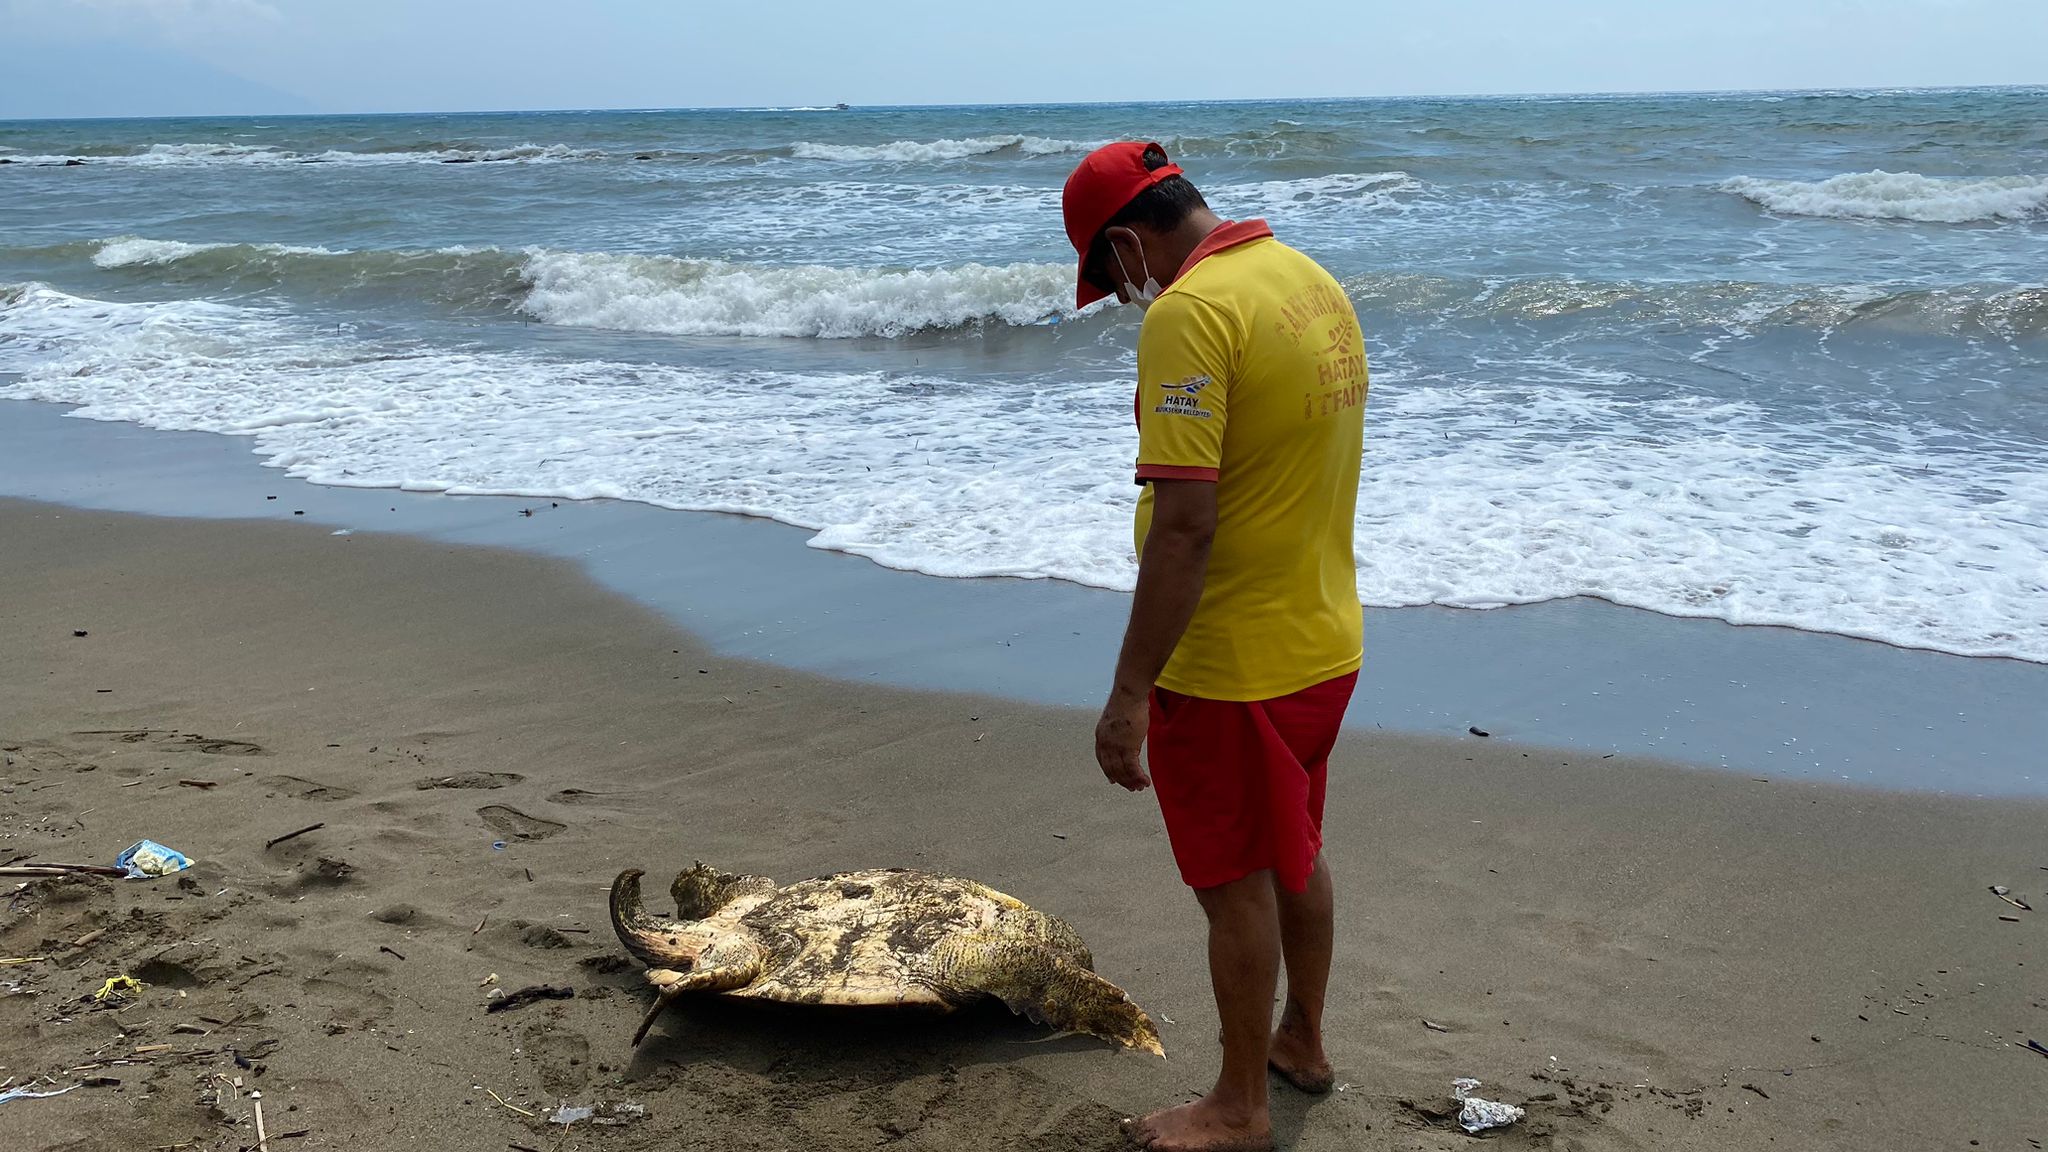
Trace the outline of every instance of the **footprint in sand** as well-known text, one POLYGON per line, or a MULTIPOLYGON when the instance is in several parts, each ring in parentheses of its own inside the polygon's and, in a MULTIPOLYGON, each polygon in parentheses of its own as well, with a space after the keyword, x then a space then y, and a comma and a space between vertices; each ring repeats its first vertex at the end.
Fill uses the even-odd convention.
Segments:
POLYGON ((575 1093, 589 1083, 590 1046, 586 1037, 555 1023, 537 1021, 528 1024, 522 1031, 520 1048, 523 1054, 537 1066, 543 1084, 549 1091, 559 1094, 575 1093))
POLYGON ((349 883, 357 870, 353 864, 340 859, 320 855, 311 866, 301 869, 301 883, 308 886, 333 886, 349 883))
POLYGON ((96 770, 97 765, 77 754, 43 742, 31 742, 17 743, 12 741, 0 746, 0 768, 26 767, 33 771, 62 768, 79 773, 96 770))
POLYGON ((512 926, 519 929, 521 943, 528 947, 539 949, 564 949, 574 947, 578 944, 568 936, 550 926, 522 921, 516 921, 512 926))
POLYGON ((519 783, 525 778, 515 773, 467 772, 451 775, 425 778, 417 781, 415 787, 419 790, 448 789, 496 789, 519 783))
POLYGON ((278 775, 264 778, 260 781, 264 786, 298 799, 325 802, 339 801, 349 799, 356 795, 354 790, 339 786, 332 786, 290 775, 278 775))
POLYGON ((71 733, 75 736, 129 745, 147 744, 160 749, 174 751, 192 751, 210 755, 253 756, 268 754, 260 745, 244 741, 213 738, 170 730, 87 730, 71 733))
POLYGON ((210 946, 194 941, 185 941, 162 950, 131 970, 135 977, 150 986, 177 989, 199 988, 215 983, 229 975, 229 969, 210 946))
POLYGON ((611 797, 631 795, 631 793, 600 792, 576 788, 568 788, 553 793, 550 797, 551 801, 558 804, 573 805, 600 803, 611 797))
POLYGON ((364 1028, 378 1024, 389 1018, 394 1002, 377 989, 387 982, 387 972, 361 961, 343 961, 301 982, 302 993, 311 1005, 326 1010, 330 1029, 364 1028))
POLYGON ((477 814, 492 828, 514 839, 535 841, 545 839, 565 830, 568 825, 528 815, 510 807, 499 805, 491 805, 479 809, 477 814))

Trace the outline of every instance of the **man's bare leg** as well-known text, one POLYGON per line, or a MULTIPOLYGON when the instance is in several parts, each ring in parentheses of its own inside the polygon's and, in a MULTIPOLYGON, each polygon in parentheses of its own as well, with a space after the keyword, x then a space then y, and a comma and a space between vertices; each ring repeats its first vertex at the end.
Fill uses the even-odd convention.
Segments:
POLYGON ((1334 901, 1331 874, 1319 854, 1304 892, 1295 894, 1276 887, 1280 928, 1288 991, 1279 1026, 1271 1036, 1270 1062, 1275 1070, 1301 1090, 1316 1094, 1330 1092, 1334 1081, 1333 1069, 1325 1052, 1322 1023, 1334 943, 1334 901))
POLYGON ((1270 872, 1261 871, 1238 881, 1195 893, 1209 920, 1209 965, 1223 1032, 1223 1066, 1215 1087, 1199 1101, 1147 1115, 1129 1127, 1134 1142, 1154 1152, 1264 1152, 1272 1147, 1267 1078, 1273 1006, 1281 960, 1281 933, 1276 888, 1270 872))

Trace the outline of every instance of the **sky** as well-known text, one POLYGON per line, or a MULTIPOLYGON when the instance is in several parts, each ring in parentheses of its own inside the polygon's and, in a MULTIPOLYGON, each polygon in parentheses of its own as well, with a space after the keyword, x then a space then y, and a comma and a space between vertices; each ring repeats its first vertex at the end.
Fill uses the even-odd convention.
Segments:
POLYGON ((847 102, 860 105, 1343 97, 1350 96, 2048 84, 2048 1, 2034 0, 1297 0, 1285 5, 1199 0, 1094 5, 976 3, 971 0, 782 0, 710 4, 685 0, 0 0, 0 117, 756 106, 847 102))

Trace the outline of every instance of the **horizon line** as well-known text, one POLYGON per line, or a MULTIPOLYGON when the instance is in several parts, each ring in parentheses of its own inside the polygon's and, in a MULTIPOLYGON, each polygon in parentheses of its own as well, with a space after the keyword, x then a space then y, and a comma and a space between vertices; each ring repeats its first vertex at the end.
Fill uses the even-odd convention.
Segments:
POLYGON ((172 115, 41 117, 0 117, 0 124, 26 124, 140 121, 363 118, 384 117, 559 115, 612 113, 621 114, 930 111, 965 109, 1039 108, 1164 107, 1214 105, 1357 103, 1408 101, 1616 100, 1689 96, 1852 96, 1864 94, 1918 95, 1943 93, 2048 91, 2048 83, 2013 84, 1832 86, 1805 88, 1694 88, 1639 90, 1408 94, 1357 96, 1221 98, 1133 101, 979 102, 906 104, 832 104, 574 107, 435 109, 400 111, 243 112, 172 115))

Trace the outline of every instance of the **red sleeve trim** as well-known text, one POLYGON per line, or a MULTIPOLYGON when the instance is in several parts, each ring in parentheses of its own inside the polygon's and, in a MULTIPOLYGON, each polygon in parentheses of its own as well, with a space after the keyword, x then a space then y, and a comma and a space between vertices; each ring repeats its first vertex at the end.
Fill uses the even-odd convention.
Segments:
POLYGON ((1159 465, 1141 465, 1136 468, 1136 481, 1142 483, 1152 480, 1187 480, 1217 482, 1219 478, 1219 469, 1210 467, 1159 465))

